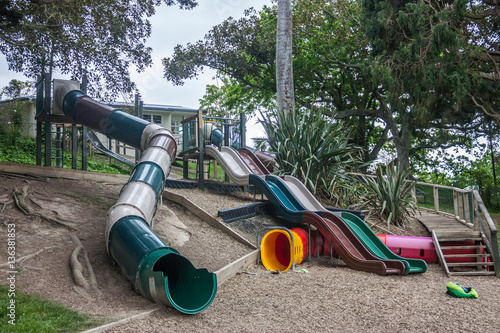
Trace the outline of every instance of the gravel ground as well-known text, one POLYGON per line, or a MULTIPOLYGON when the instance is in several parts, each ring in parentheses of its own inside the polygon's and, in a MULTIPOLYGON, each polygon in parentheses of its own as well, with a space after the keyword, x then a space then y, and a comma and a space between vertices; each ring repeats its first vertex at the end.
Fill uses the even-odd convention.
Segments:
MULTIPOLYGON (((500 280, 493 277, 447 277, 438 265, 432 263, 425 274, 406 276, 383 276, 351 270, 340 259, 320 258, 301 264, 297 269, 306 269, 307 273, 290 272, 270 275, 261 265, 253 264, 243 273, 231 278, 218 288, 218 292, 212 304, 204 312, 194 315, 184 315, 170 308, 154 304, 135 293, 131 285, 107 254, 104 243, 104 224, 106 211, 116 201, 121 185, 54 179, 27 179, 0 175, 0 202, 5 204, 0 215, 1 244, 6 244, 7 224, 16 223, 16 255, 18 259, 31 254, 38 253, 18 264, 20 273, 16 278, 16 287, 28 293, 37 294, 78 310, 106 322, 112 322, 151 310, 155 312, 141 319, 133 319, 119 326, 108 328, 105 332, 298 332, 415 332, 469 332, 500 331, 500 320, 497 315, 500 301, 500 280), (96 274, 101 293, 83 293, 73 284, 68 265, 68 258, 75 246, 68 237, 75 233, 87 249, 96 274), (47 216, 71 226, 72 230, 36 216, 26 216, 9 201, 13 190, 29 184, 30 203, 37 213, 47 216), (446 284, 449 280, 478 290, 479 299, 457 299, 446 294, 446 284)), ((253 250, 212 228, 179 205, 165 201, 155 217, 155 231, 190 260, 197 267, 206 267, 213 272, 253 250)), ((249 194, 220 194, 195 190, 174 190, 190 199, 216 218, 219 209, 241 206, 253 202, 253 196, 249 194)), ((0 262, 6 262, 6 245, 0 248, 0 262)), ((5 284, 8 272, 2 269, 0 277, 5 284)))

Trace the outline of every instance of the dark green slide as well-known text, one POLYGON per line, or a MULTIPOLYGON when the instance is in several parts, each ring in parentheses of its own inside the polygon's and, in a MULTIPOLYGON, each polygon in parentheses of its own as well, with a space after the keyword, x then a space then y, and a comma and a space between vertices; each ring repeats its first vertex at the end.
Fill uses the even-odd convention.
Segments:
POLYGON ((373 254, 382 259, 399 260, 405 262, 407 270, 404 274, 413 273, 422 273, 426 272, 427 268, 426 262, 420 259, 409 259, 401 257, 392 252, 366 224, 360 218, 353 214, 348 212, 341 212, 340 216, 357 236, 369 251, 373 254))

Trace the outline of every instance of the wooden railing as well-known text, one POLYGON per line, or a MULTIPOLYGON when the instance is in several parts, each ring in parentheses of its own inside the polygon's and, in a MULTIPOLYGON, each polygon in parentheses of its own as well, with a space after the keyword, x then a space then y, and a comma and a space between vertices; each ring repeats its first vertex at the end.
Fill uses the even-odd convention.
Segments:
POLYGON ((497 233, 497 229, 478 191, 476 190, 463 190, 458 188, 447 186, 417 182, 418 187, 427 186, 432 187, 434 210, 427 207, 418 206, 421 208, 433 211, 437 213, 450 216, 470 227, 477 231, 481 231, 486 237, 491 249, 493 260, 495 264, 495 275, 500 278, 500 260, 497 233), (440 189, 453 191, 453 213, 447 212, 440 209, 440 189))

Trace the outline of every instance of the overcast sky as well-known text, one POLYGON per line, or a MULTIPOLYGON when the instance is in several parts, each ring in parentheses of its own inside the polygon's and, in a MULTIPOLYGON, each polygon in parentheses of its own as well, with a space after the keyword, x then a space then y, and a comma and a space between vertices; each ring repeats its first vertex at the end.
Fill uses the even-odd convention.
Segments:
MULTIPOLYGON (((168 7, 164 5, 157 8, 157 12, 150 20, 152 24, 152 34, 148 41, 148 46, 152 47, 153 66, 142 73, 131 72, 131 77, 136 84, 145 103, 157 104, 176 105, 193 108, 199 108, 199 99, 204 95, 206 84, 214 84, 213 78, 215 71, 207 70, 196 79, 187 81, 183 86, 174 86, 163 78, 163 68, 161 62, 162 58, 171 56, 174 48, 178 43, 184 45, 189 42, 193 43, 204 38, 205 34, 214 26, 220 23, 229 17, 238 18, 242 17, 245 9, 252 7, 259 10, 265 5, 272 6, 271 0, 199 0, 199 5, 192 10, 181 10, 174 6, 168 7)), ((0 88, 6 86, 11 79, 27 80, 22 74, 9 71, 6 63, 5 56, 0 55, 0 88)), ((58 78, 56 73, 53 78, 58 78)))

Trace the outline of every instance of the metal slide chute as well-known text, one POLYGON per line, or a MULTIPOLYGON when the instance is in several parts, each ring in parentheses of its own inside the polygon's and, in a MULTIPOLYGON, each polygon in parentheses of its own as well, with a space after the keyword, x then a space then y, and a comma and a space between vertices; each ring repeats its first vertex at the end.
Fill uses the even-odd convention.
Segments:
POLYGON ((124 112, 96 102, 79 90, 73 90, 70 85, 63 84, 56 89, 54 99, 68 117, 79 123, 142 151, 142 157, 135 166, 127 183, 122 189, 117 202, 108 212, 106 220, 106 245, 109 254, 120 266, 130 281, 141 294, 152 301, 170 306, 186 314, 199 313, 210 305, 215 296, 217 288, 217 276, 206 269, 196 269, 189 260, 179 254, 179 252, 165 244, 151 229, 156 207, 164 188, 165 181, 169 174, 172 162, 175 158, 177 149, 175 140, 169 131, 156 124, 151 123, 124 112))
POLYGON ((106 148, 102 142, 101 142, 93 130, 89 130, 87 134, 89 140, 94 147, 96 149, 102 153, 107 156, 115 159, 119 161, 132 167, 134 167, 135 163, 117 154, 106 148))

